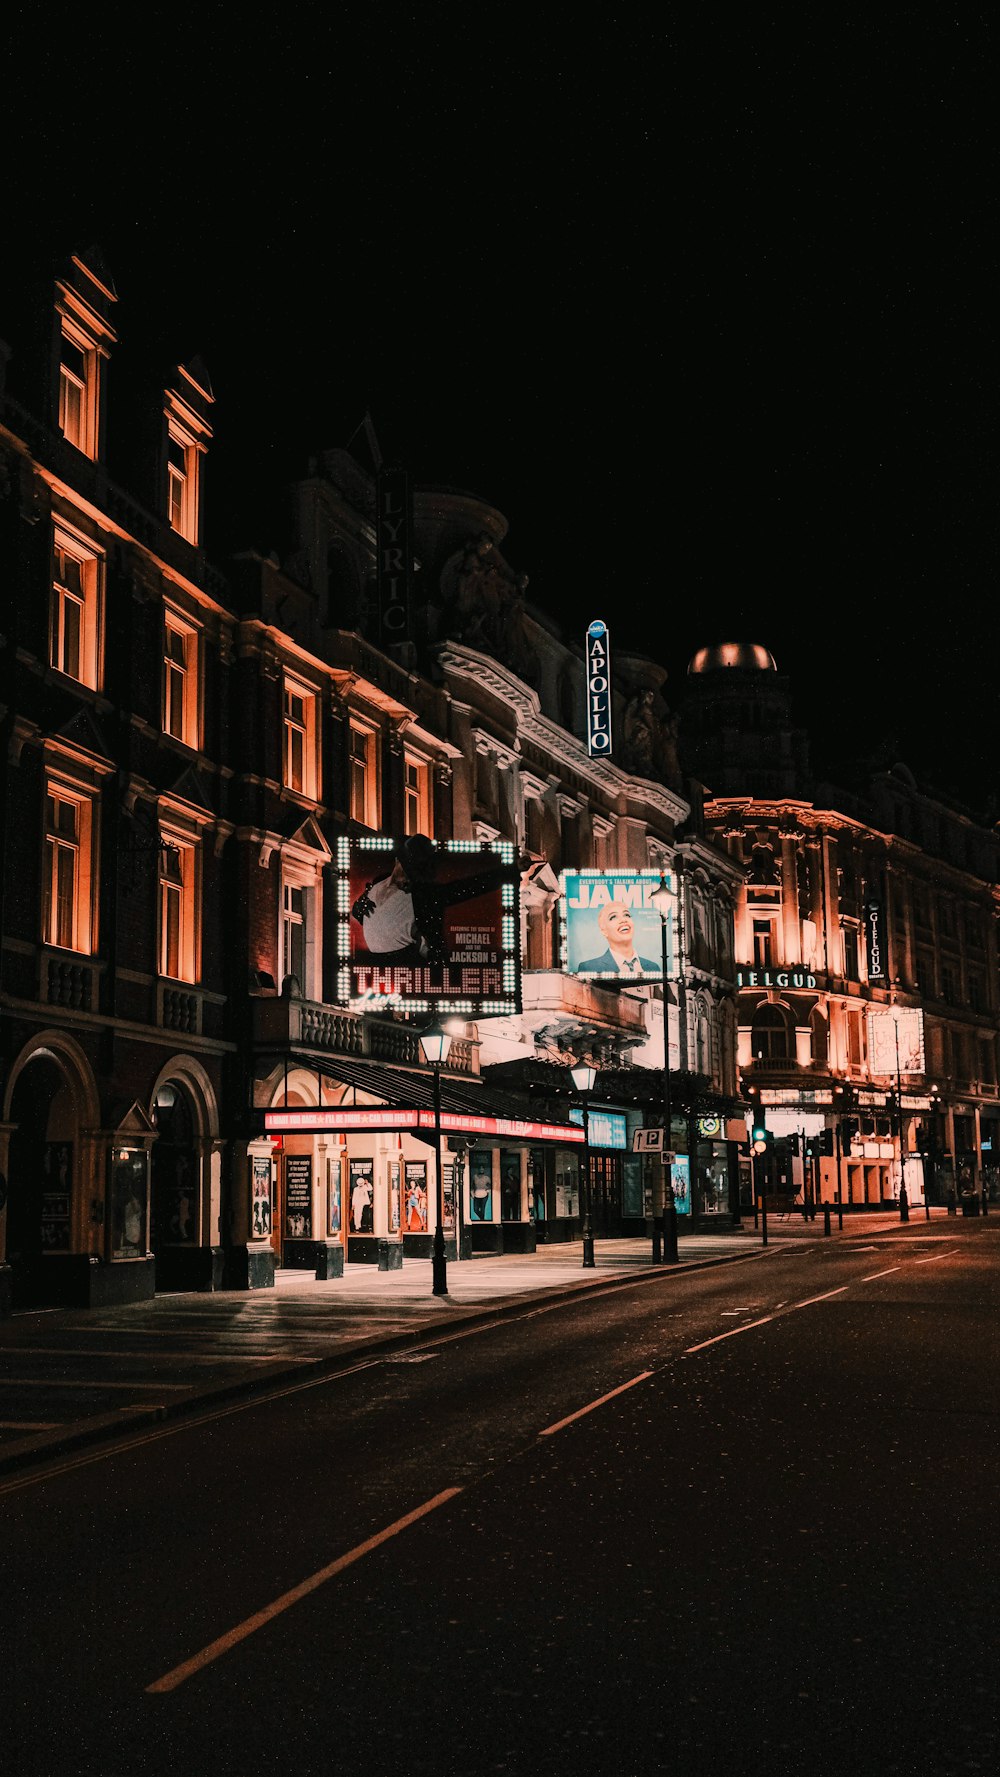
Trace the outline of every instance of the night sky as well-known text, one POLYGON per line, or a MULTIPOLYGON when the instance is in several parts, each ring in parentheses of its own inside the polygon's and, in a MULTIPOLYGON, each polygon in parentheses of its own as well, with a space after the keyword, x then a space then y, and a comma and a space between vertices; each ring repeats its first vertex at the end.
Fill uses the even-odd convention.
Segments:
POLYGON ((697 646, 726 639, 762 641, 792 678, 817 765, 835 778, 839 761, 867 752, 905 763, 982 812, 996 785, 997 244, 996 37, 988 15, 928 22, 811 24, 793 39, 771 24, 685 34, 613 15, 568 47, 554 17, 518 38, 509 12, 409 14, 401 37, 386 13, 344 29, 336 10, 294 7, 256 33, 225 33, 223 8, 150 60, 138 39, 72 47, 99 100, 80 131, 50 101, 72 58, 56 33, 35 55, 38 74, 21 92, 20 174, 6 204, 4 287, 22 256, 101 243, 119 292, 117 359, 205 357, 217 399, 208 486, 210 543, 274 548, 276 523, 259 491, 295 478, 314 451, 346 443, 368 410, 386 457, 407 463, 414 478, 482 493, 509 519, 506 557, 529 578, 528 597, 574 631, 603 615, 618 646, 648 652, 668 665, 667 700, 697 646))

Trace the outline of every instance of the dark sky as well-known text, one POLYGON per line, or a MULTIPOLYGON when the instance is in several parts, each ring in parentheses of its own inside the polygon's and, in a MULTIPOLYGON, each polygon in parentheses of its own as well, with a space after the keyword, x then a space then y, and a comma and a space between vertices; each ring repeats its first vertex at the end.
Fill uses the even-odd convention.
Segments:
MULTIPOLYGON (((257 487, 295 476, 313 450, 344 443, 369 409, 385 455, 408 463, 415 479, 461 486, 486 496, 508 517, 507 559, 529 575, 529 597, 580 633, 593 615, 609 621, 614 642, 661 658, 675 683, 703 641, 762 640, 789 674, 820 765, 879 746, 978 806, 993 789, 997 642, 997 41, 989 15, 887 24, 815 21, 791 37, 774 24, 689 29, 603 14, 593 36, 548 16, 517 37, 511 12, 414 14, 373 13, 348 29, 336 10, 292 7, 251 33, 225 7, 160 39, 154 56, 138 37, 67 46, 52 32, 22 93, 21 173, 7 210, 8 239, 51 251, 99 240, 118 284, 120 348, 205 356, 217 395, 214 485, 257 487), (90 85, 82 128, 52 98, 70 67, 90 85)), ((266 509, 249 497, 242 540, 268 549, 266 509)))

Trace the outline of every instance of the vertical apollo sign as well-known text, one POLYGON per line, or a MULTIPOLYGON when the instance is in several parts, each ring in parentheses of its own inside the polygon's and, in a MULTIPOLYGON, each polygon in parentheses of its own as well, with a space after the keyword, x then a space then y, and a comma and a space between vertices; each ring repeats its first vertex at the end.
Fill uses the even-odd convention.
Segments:
POLYGON ((602 620, 596 619, 589 624, 585 641, 587 686, 587 716, 588 750, 590 756, 610 756, 612 749, 611 718, 610 644, 608 627, 602 620))
POLYGON ((413 546, 412 504, 408 472, 400 467, 386 467, 378 471, 376 530, 379 645, 384 648, 407 641, 410 635, 413 546))

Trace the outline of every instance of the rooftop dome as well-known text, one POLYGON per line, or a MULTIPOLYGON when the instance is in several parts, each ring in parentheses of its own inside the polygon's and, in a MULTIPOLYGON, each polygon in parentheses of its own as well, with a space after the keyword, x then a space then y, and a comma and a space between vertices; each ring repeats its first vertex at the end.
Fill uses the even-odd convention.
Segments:
POLYGON ((760 644, 742 643, 725 643, 701 648, 689 663, 688 674, 699 674, 726 668, 777 672, 776 664, 770 652, 760 644))

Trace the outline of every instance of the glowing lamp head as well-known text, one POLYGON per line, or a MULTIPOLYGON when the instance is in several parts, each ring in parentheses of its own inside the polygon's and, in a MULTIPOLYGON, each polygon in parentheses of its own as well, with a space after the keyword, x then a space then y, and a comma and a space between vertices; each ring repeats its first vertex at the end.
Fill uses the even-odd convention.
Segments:
POLYGON ((582 1094, 589 1093, 593 1088, 597 1077, 596 1070, 591 1065, 581 1063, 573 1067, 570 1072, 576 1090, 582 1094))
POLYGON ((425 1061, 432 1066, 441 1066, 447 1059, 452 1041, 451 1035, 439 1022, 435 1022, 420 1033, 420 1045, 425 1061))

